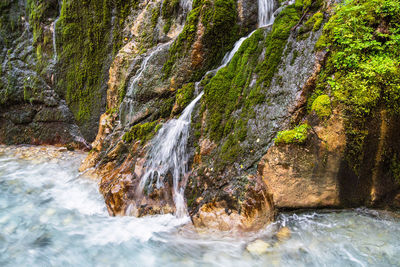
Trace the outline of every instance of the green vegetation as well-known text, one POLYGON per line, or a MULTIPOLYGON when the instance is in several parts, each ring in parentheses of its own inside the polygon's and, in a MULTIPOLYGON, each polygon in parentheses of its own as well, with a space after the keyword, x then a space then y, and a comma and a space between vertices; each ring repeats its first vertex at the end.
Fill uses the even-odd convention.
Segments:
POLYGON ((162 18, 167 21, 163 29, 163 30, 166 35, 169 31, 172 24, 172 19, 174 14, 177 14, 179 7, 180 1, 178 0, 165 0, 162 5, 162 12, 161 10, 162 18))
POLYGON ((178 108, 177 112, 181 112, 192 100, 194 96, 195 90, 195 84, 193 83, 190 83, 183 85, 182 88, 177 91, 176 96, 175 104, 178 108))
POLYGON ((305 24, 300 28, 299 33, 302 34, 306 33, 312 30, 313 32, 318 31, 321 27, 324 17, 322 12, 319 11, 309 18, 305 24))
POLYGON ((368 134, 366 128, 367 118, 378 109, 384 109, 393 114, 400 114, 400 5, 398 0, 351 0, 337 6, 335 13, 324 27, 323 34, 317 44, 317 49, 325 49, 329 52, 325 67, 319 76, 316 90, 316 94, 328 94, 332 96, 335 103, 339 103, 344 107, 347 118, 346 123, 346 130, 348 147, 346 153, 348 162, 357 174, 363 155, 363 150, 365 139, 368 134))
POLYGON ((392 174, 395 179, 395 180, 400 186, 400 161, 397 156, 398 155, 394 155, 391 161, 390 170, 392 174))
POLYGON ((185 57, 188 53, 196 37, 197 26, 200 21, 203 25, 205 29, 203 39, 204 51, 207 51, 206 61, 202 64, 201 68, 195 71, 191 80, 198 80, 203 76, 206 71, 211 69, 217 65, 222 59, 225 53, 230 50, 238 37, 239 29, 237 23, 237 9, 235 0, 195 0, 193 3, 193 8, 187 17, 185 26, 178 38, 170 48, 169 58, 163 68, 164 76, 166 78, 170 76, 178 60, 185 57))
POLYGON ((322 119, 328 117, 332 114, 331 103, 330 99, 328 95, 320 95, 313 102, 311 110, 315 111, 318 116, 322 119))
POLYGON ((288 6, 278 15, 270 32, 267 32, 263 29, 259 29, 253 33, 251 37, 244 41, 242 45, 228 66, 220 70, 205 86, 205 95, 203 101, 204 109, 207 108, 206 127, 206 131, 212 140, 216 142, 224 141, 219 152, 219 156, 223 164, 235 161, 242 152, 241 142, 247 137, 247 125, 249 120, 255 117, 254 106, 268 101, 265 97, 266 92, 270 86, 273 78, 284 55, 283 53, 292 29, 299 21, 302 15, 305 10, 316 9, 320 6, 320 1, 309 1, 307 9, 301 1, 297 1, 295 5, 288 6), (257 83, 250 85, 255 77, 257 77, 257 83), (262 53, 264 56, 262 61, 259 60, 262 53))
POLYGON ((136 125, 131 128, 130 131, 124 134, 122 139, 126 142, 131 142, 135 140, 137 141, 139 140, 143 143, 145 143, 150 140, 151 140, 161 127, 161 123, 160 125, 158 121, 153 121, 155 122, 150 122, 136 125))
POLYGON ((337 7, 336 13, 324 27, 324 34, 318 42, 318 47, 328 49, 330 53, 326 70, 330 74, 325 76, 325 82, 331 86, 335 98, 351 107, 351 111, 357 115, 362 116, 369 114, 381 100, 389 110, 398 113, 400 109, 400 6, 398 0, 355 0, 346 2, 337 7))
POLYGON ((107 73, 107 59, 113 51, 116 52, 122 44, 122 36, 119 35, 124 23, 125 19, 129 14, 138 4, 138 0, 131 0, 127 1, 119 0, 115 1, 109 0, 96 1, 93 0, 89 1, 64 1, 61 12, 61 16, 57 28, 57 34, 61 36, 57 39, 60 49, 59 58, 61 74, 59 78, 57 86, 60 93, 65 96, 68 104, 75 116, 80 126, 91 120, 96 118, 104 107, 102 101, 102 90, 105 90, 107 73), (111 10, 115 9, 117 16, 115 20, 114 31, 115 32, 111 33, 111 19, 112 17, 111 10))
POLYGON ((275 139, 275 144, 293 144, 291 143, 298 144, 304 144, 307 139, 308 135, 308 131, 310 127, 307 123, 299 125, 292 130, 289 130, 278 132, 277 136, 275 139))

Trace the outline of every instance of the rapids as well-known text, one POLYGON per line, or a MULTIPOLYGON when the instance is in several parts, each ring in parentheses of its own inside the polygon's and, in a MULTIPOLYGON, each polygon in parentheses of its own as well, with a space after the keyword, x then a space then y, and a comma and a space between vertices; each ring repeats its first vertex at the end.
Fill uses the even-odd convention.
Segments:
POLYGON ((249 233, 234 237, 228 233, 196 232, 187 217, 179 219, 171 215, 164 215, 140 218, 128 217, 109 217, 103 199, 98 192, 96 180, 79 173, 77 169, 85 154, 52 147, 8 147, 0 146, 0 266, 214 266, 367 266, 371 265, 388 266, 400 266, 400 214, 366 209, 360 209, 337 211, 311 211, 281 214, 276 222, 256 233, 249 233), (247 251, 246 246, 256 240, 262 240, 269 245, 264 253, 258 254, 247 251), (281 227, 287 227, 291 233, 283 239, 276 236, 281 227))

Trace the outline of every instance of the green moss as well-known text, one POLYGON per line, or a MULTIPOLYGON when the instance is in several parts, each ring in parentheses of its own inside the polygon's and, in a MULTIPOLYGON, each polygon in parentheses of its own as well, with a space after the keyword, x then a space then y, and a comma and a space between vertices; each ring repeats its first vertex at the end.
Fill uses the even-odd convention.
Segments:
POLYGON ((175 104, 178 108, 179 109, 175 112, 177 113, 181 112, 193 99, 195 91, 195 83, 190 83, 183 85, 182 88, 177 91, 176 97, 175 104))
MULTIPOLYGON (((101 113, 104 108, 103 96, 106 85, 106 79, 107 75, 106 66, 109 55, 116 52, 122 44, 122 37, 120 35, 125 19, 138 4, 138 0, 131 0, 127 1, 119 0, 115 1, 109 0, 105 0, 97 1, 92 0, 88 1, 64 1, 61 12, 61 15, 57 29, 60 36, 57 40, 59 49, 60 76, 57 85, 57 91, 64 96, 79 125, 83 125, 89 121, 95 119, 101 113), (111 22, 112 16, 111 12, 114 8, 116 12, 114 31, 113 35, 111 32, 112 27, 111 22)), ((122 96, 124 90, 120 90, 122 96)))
POLYGON ((167 118, 171 116, 171 113, 175 102, 175 98, 171 97, 170 98, 161 100, 162 102, 159 109, 159 113, 157 116, 160 118, 167 118))
POLYGON ((292 144, 290 143, 299 144, 304 144, 307 139, 308 135, 308 131, 311 127, 306 123, 298 126, 291 130, 289 130, 278 132, 277 136, 275 139, 275 144, 292 144))
POLYGON ((207 106, 207 131, 213 140, 218 141, 228 134, 227 129, 232 129, 235 127, 225 127, 227 122, 231 117, 233 112, 238 109, 244 104, 242 94, 246 94, 248 102, 257 102, 261 100, 256 88, 250 92, 246 92, 258 61, 258 56, 262 51, 262 41, 264 37, 262 30, 257 30, 253 35, 244 42, 228 66, 220 70, 210 81, 204 88, 205 92, 204 100, 207 106))
POLYGON ((220 70, 210 81, 205 87, 205 95, 204 99, 207 106, 207 131, 213 141, 219 141, 230 133, 236 126, 227 124, 234 111, 242 109, 243 118, 248 119, 251 114, 252 107, 265 101, 265 90, 269 87, 280 62, 292 27, 297 23, 300 18, 300 12, 301 8, 297 9, 293 6, 289 6, 281 12, 279 16, 277 17, 270 33, 265 37, 262 29, 257 30, 252 36, 245 40, 240 48, 228 66, 220 70), (249 87, 251 81, 256 73, 258 77, 256 86, 249 87), (259 58, 264 49, 265 53, 264 60, 260 62, 259 58))
POLYGON ((211 69, 220 63, 225 53, 232 49, 239 32, 239 28, 237 24, 237 9, 235 0, 197 0, 193 2, 193 7, 187 17, 185 25, 183 30, 170 49, 169 58, 163 68, 164 76, 166 78, 170 76, 178 59, 183 58, 188 54, 196 38, 197 26, 200 21, 205 29, 202 39, 204 47, 204 51, 208 52, 200 69, 194 71, 191 80, 198 80, 203 76, 206 71, 211 69))
POLYGON ((295 61, 299 55, 299 53, 296 49, 293 53, 293 56, 291 60, 290 65, 292 65, 296 62, 295 61))
POLYGON ((311 110, 315 111, 318 116, 322 119, 323 118, 329 117, 332 114, 331 103, 330 99, 328 95, 319 95, 314 101, 312 105, 311 110))
POLYGON ((257 71, 260 77, 257 82, 259 84, 263 84, 264 87, 269 87, 271 83, 273 77, 281 61, 283 52, 285 47, 292 28, 297 24, 300 18, 301 14, 302 7, 297 7, 293 5, 287 7, 279 14, 275 20, 272 30, 265 40, 265 52, 266 56, 263 62, 257 66, 257 71))
POLYGON ((379 107, 395 114, 400 114, 400 6, 398 0, 358 0, 356 1, 348 1, 337 6, 335 13, 324 27, 323 34, 317 44, 317 49, 324 49, 329 52, 325 67, 318 80, 317 85, 318 94, 328 94, 332 96, 334 102, 340 104, 344 107, 347 120, 346 124, 347 146, 347 160, 357 174, 361 161, 365 138, 368 134, 365 126, 371 113, 379 107))
POLYGON ((310 32, 311 30, 314 32, 319 30, 320 29, 324 19, 324 17, 323 13, 319 11, 320 12, 317 12, 306 21, 303 26, 299 29, 299 33, 300 35, 303 34, 310 32))
POLYGON ((135 140, 135 141, 139 141, 139 140, 143 143, 144 143, 152 139, 156 133, 157 133, 161 126, 158 121, 153 121, 155 122, 150 122, 136 125, 131 128, 130 131, 125 133, 122 138, 124 141, 129 143, 135 140))
POLYGON ((167 19, 171 17, 178 12, 180 1, 178 0, 166 0, 163 2, 161 14, 164 19, 167 19))
POLYGON ((151 12, 152 12, 151 22, 152 28, 155 28, 157 24, 160 14, 160 8, 158 4, 157 6, 153 8, 151 12))

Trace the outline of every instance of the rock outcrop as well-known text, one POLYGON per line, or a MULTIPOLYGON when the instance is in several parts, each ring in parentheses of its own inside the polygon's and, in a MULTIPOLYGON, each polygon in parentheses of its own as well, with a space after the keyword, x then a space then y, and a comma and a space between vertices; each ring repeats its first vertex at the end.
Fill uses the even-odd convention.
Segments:
POLYGON ((73 147, 84 148, 88 147, 77 126, 75 120, 66 103, 55 91, 55 63, 53 59, 54 50, 51 42, 52 36, 52 23, 57 15, 59 6, 57 1, 48 1, 39 7, 32 2, 26 3, 19 1, 2 1, 0 8, 1 13, 0 36, 0 138, 0 143, 7 144, 37 144, 69 145, 73 147))

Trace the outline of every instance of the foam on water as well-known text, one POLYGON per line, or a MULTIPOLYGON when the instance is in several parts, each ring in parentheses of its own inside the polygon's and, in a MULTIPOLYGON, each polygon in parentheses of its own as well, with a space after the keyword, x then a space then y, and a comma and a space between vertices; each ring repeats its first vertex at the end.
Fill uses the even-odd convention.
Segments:
POLYGON ((184 265, 197 266, 259 266, 263 265, 288 266, 400 266, 400 214, 364 209, 337 211, 322 211, 280 215, 277 222, 256 233, 244 234, 240 237, 233 237, 228 233, 215 233, 199 234, 193 231, 186 218, 178 219, 172 215, 153 216, 144 218, 126 217, 108 217, 103 199, 97 191, 97 181, 82 176, 77 171, 80 162, 86 154, 56 151, 57 158, 45 157, 50 150, 37 150, 28 157, 15 156, 15 149, 10 149, 3 153, 5 147, 0 147, 0 266, 180 266, 184 265), (254 255, 246 251, 246 245, 256 239, 261 239, 270 244, 267 253, 260 255, 254 255), (284 241, 278 241, 275 236, 279 228, 285 226, 291 230, 291 237, 284 241))

